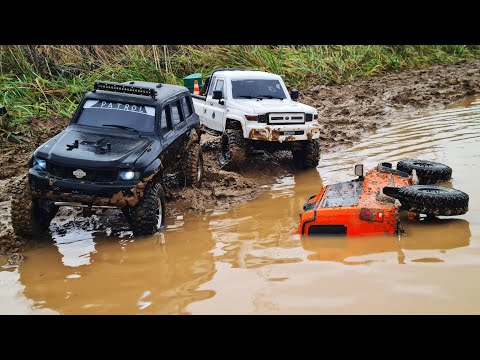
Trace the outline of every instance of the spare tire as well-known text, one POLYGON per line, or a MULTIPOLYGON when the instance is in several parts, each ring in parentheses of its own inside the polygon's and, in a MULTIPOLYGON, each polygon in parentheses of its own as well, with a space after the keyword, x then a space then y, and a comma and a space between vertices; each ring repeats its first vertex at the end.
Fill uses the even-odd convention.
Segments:
POLYGON ((411 175, 413 170, 415 170, 419 181, 419 184, 424 185, 433 184, 450 180, 452 174, 452 170, 449 166, 439 163, 430 161, 418 160, 404 160, 397 163, 397 170, 403 171, 411 175))
POLYGON ((423 185, 414 185, 400 188, 398 192, 397 197, 401 204, 401 209, 414 212, 437 216, 439 215, 448 216, 465 214, 468 210, 468 206, 469 198, 468 194, 458 190, 444 187, 423 185))

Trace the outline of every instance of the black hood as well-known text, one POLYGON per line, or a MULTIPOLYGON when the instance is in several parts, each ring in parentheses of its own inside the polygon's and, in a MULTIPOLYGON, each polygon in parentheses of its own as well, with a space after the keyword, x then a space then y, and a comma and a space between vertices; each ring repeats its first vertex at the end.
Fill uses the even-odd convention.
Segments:
POLYGON ((74 166, 83 166, 93 168, 108 168, 129 167, 133 166, 136 161, 145 151, 145 150, 153 141, 149 138, 144 136, 140 137, 134 133, 130 134, 128 130, 106 129, 96 129, 93 131, 81 128, 77 126, 69 126, 64 131, 53 138, 39 148, 35 155, 55 163, 74 166))

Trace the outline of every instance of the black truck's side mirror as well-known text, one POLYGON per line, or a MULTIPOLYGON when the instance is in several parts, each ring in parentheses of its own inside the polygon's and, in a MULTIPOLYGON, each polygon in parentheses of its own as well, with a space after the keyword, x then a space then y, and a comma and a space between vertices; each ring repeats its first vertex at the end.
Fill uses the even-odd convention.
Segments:
POLYGON ((298 99, 299 95, 299 91, 296 89, 292 89, 290 92, 291 99, 295 101, 298 99))
POLYGON ((223 92, 220 90, 214 90, 213 93, 213 97, 211 97, 215 100, 221 100, 223 97, 223 92))
POLYGON ((0 107, 0 116, 4 116, 7 115, 7 111, 5 107, 1 106, 0 107))

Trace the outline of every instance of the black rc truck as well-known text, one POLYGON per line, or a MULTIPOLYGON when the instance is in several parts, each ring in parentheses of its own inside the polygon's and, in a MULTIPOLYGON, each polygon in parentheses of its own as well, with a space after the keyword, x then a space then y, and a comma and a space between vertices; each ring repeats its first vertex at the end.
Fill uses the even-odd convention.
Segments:
POLYGON ((186 185, 199 186, 203 175, 203 162, 200 141, 201 132, 199 118, 195 113, 188 88, 174 85, 135 81, 120 83, 96 81, 92 92, 86 94, 79 105, 66 129, 36 149, 30 159, 28 176, 22 179, 14 191, 12 202, 12 224, 16 234, 29 237, 48 229, 60 206, 75 206, 91 208, 120 208, 135 235, 146 235, 155 233, 163 228, 165 209, 163 176, 166 171, 179 170, 183 172, 186 185))

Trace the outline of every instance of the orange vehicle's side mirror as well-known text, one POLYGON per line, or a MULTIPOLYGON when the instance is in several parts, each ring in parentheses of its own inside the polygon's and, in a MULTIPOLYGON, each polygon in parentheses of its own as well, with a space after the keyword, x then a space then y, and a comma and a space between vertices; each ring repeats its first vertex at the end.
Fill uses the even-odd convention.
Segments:
POLYGON ((354 171, 356 176, 361 177, 365 176, 364 175, 364 168, 363 164, 357 164, 356 166, 355 164, 355 169, 354 171))

